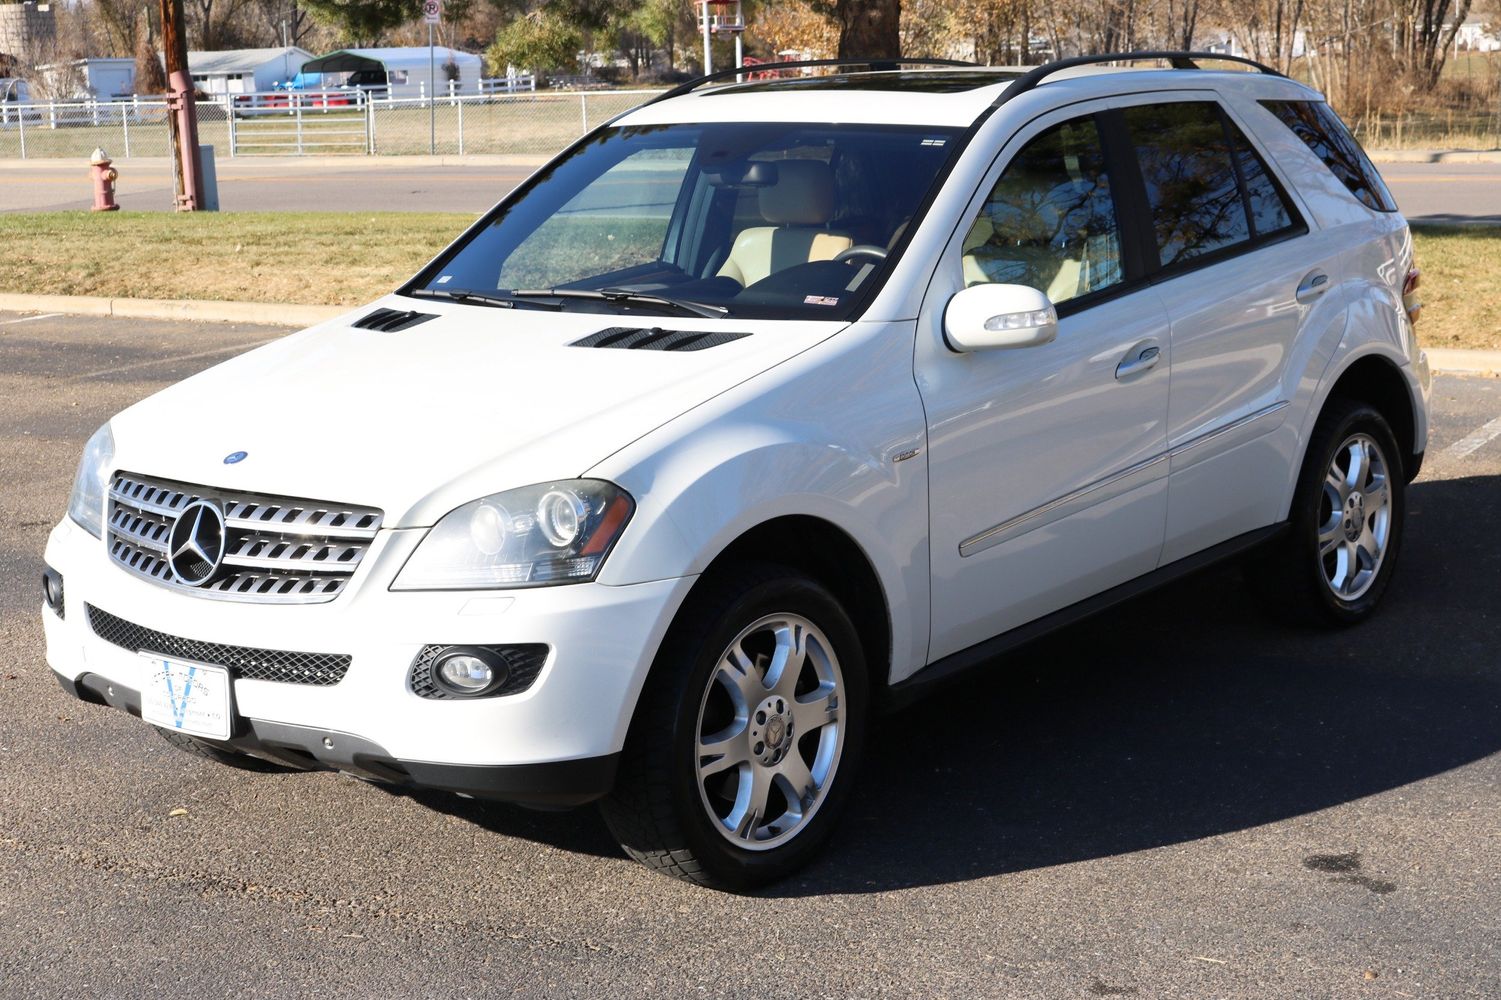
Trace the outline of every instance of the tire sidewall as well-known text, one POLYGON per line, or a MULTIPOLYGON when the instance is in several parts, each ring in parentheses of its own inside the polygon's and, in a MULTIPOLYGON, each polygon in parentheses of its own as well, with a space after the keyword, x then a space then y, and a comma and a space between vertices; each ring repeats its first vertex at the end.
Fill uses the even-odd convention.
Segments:
POLYGON ((750 887, 780 878, 806 863, 827 840, 847 800, 862 756, 868 698, 866 665, 860 641, 850 619, 830 593, 810 579, 789 571, 787 576, 753 585, 712 622, 702 622, 678 648, 679 682, 673 686, 676 699, 670 740, 672 797, 689 847, 718 882, 737 887, 750 887), (696 766, 698 717, 704 694, 724 651, 745 627, 767 615, 792 612, 807 618, 825 634, 838 658, 844 689, 844 743, 832 784, 809 823, 787 844, 765 851, 748 851, 735 846, 716 830, 701 800, 696 766))

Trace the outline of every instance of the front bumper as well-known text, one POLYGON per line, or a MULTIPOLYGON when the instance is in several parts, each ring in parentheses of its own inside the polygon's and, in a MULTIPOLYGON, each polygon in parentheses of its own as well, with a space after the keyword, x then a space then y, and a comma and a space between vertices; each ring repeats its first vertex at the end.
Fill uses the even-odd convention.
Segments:
MULTIPOLYGON (((207 744, 303 770, 334 770, 393 785, 440 790, 476 797, 520 802, 536 806, 569 807, 588 803, 608 793, 613 784, 619 754, 546 763, 499 765, 470 765, 398 760, 374 742, 354 735, 242 718, 228 741, 204 740, 207 744)), ((112 707, 140 718, 140 693, 87 672, 74 681, 55 674, 64 690, 82 701, 112 707)))
POLYGON ((513 591, 413 593, 388 591, 387 584, 421 538, 423 531, 382 531, 343 595, 324 605, 258 605, 186 596, 137 578, 112 564, 101 541, 66 519, 50 535, 45 561, 64 578, 64 614, 42 607, 48 662, 66 689, 82 698, 138 713, 145 659, 94 634, 86 604, 152 630, 201 641, 264 649, 346 654, 352 661, 340 682, 327 686, 238 678, 232 683, 237 727, 227 746, 296 766, 334 768, 402 784, 546 804, 581 802, 607 792, 641 686, 664 633, 693 580, 684 578, 617 587, 591 583, 513 591), (519 694, 468 700, 422 698, 408 689, 408 670, 426 644, 544 643, 552 649, 536 681, 519 694))

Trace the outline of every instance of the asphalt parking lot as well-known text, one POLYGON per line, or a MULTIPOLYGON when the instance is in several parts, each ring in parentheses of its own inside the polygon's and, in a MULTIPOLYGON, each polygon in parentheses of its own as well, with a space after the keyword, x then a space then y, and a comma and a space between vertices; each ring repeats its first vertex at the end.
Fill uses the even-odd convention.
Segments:
POLYGON ((435 795, 408 796, 332 774, 259 774, 227 769, 174 751, 135 718, 66 699, 42 659, 38 579, 45 536, 64 508, 79 448, 95 426, 128 402, 283 331, 277 329, 0 314, 0 935, 0 993, 7 997, 357 997, 572 996, 1194 998, 1495 997, 1501 994, 1501 399, 1501 379, 1439 377, 1428 463, 1412 491, 1404 560, 1380 618, 1354 631, 1310 634, 1271 625, 1248 603, 1233 568, 1218 569, 1112 611, 878 726, 852 808, 826 856, 800 878, 745 899, 679 885, 624 860, 592 812, 544 814, 435 795))

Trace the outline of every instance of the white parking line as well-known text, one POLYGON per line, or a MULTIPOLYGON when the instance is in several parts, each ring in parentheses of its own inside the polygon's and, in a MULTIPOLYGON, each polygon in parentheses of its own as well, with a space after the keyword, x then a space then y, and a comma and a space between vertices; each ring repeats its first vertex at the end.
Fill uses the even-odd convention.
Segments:
POLYGON ((0 326, 5 326, 52 318, 62 315, 61 313, 55 313, 30 316, 11 320, 0 321, 0 326))
POLYGON ((1501 435, 1501 416, 1485 424, 1449 447, 1444 453, 1444 457, 1455 460, 1461 460, 1467 457, 1494 439, 1501 435))
POLYGON ((167 365, 184 361, 196 360, 231 352, 245 352, 262 345, 270 343, 279 338, 270 339, 243 344, 229 345, 220 348, 192 354, 154 358, 130 364, 116 366, 71 377, 68 381, 75 382, 149 366, 167 365))

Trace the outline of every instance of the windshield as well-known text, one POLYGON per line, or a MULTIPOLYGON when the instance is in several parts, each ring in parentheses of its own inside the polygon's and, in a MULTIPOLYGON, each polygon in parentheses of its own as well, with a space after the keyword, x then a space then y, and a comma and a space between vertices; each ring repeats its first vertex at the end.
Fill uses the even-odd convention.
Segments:
POLYGON ((420 275, 406 294, 460 298, 494 305, 509 300, 564 309, 655 314, 840 320, 850 318, 884 280, 892 254, 957 145, 957 129, 858 125, 736 123, 647 126, 607 129, 553 164, 420 275))

